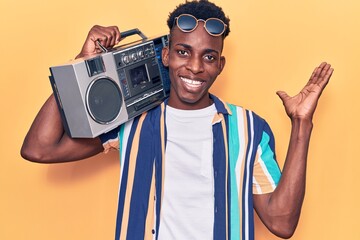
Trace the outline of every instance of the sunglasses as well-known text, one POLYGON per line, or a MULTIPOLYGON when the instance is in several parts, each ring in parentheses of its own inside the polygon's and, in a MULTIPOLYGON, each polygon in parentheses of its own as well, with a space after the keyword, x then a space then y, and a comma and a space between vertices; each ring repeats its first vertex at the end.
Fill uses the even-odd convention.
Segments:
POLYGON ((221 20, 217 18, 210 18, 206 19, 208 20, 198 19, 192 15, 188 14, 182 14, 175 18, 175 19, 177 27, 182 31, 187 33, 190 32, 194 31, 198 25, 198 21, 203 21, 205 30, 212 36, 220 36, 225 32, 227 25, 221 20))

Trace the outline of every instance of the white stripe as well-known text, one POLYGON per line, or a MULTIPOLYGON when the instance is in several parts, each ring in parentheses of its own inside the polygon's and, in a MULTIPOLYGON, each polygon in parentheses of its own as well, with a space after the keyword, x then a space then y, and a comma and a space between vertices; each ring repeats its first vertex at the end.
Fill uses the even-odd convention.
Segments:
POLYGON ((249 214, 248 210, 249 206, 249 202, 248 198, 249 194, 250 169, 251 157, 251 152, 253 148, 254 142, 254 128, 253 117, 252 112, 249 111, 250 128, 249 129, 250 133, 249 146, 249 153, 247 156, 246 163, 246 167, 245 192, 245 220, 244 218, 245 224, 245 240, 249 239, 249 214))
POLYGON ((261 147, 259 147, 258 150, 258 155, 259 153, 258 157, 259 155, 258 161, 266 176, 268 180, 271 184, 273 189, 274 190, 276 186, 275 187, 275 182, 274 182, 272 177, 269 172, 264 162, 261 157, 262 151, 261 147))
POLYGON ((253 123, 253 116, 251 111, 249 111, 250 129, 250 135, 251 135, 249 140, 250 148, 249 146, 250 152, 247 157, 246 174, 247 174, 246 177, 245 182, 246 180, 245 189, 245 220, 244 218, 245 224, 245 240, 248 240, 249 238, 249 214, 248 210, 249 204, 248 197, 246 196, 249 196, 249 180, 251 157, 251 151, 253 147, 254 134, 253 123))
POLYGON ((253 183, 254 183, 257 190, 257 193, 262 193, 261 189, 258 183, 254 177, 253 178, 253 183))
POLYGON ((235 168, 236 179, 237 187, 237 192, 241 194, 240 191, 240 183, 241 167, 243 162, 245 151, 245 134, 244 125, 245 127, 244 121, 243 110, 241 107, 237 107, 238 125, 239 146, 239 153, 235 168))
MULTIPOLYGON (((131 120, 125 123, 123 138, 123 143, 119 142, 120 145, 121 143, 121 149, 120 170, 120 175, 119 188, 119 192, 120 194, 121 178, 122 180, 123 168, 124 170, 123 166, 125 158, 126 151, 128 140, 130 133, 131 128, 133 123, 133 120, 131 120)), ((120 142, 120 139, 119 140, 120 142)))
POLYGON ((118 138, 114 138, 116 139, 110 139, 105 142, 102 143, 102 144, 104 147, 104 149, 106 145, 109 144, 113 143, 114 142, 118 141, 118 138))

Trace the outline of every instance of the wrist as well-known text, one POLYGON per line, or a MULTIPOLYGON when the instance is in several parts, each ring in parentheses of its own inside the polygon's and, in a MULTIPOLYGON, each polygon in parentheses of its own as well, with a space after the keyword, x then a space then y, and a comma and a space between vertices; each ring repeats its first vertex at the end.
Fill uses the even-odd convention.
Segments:
POLYGON ((302 118, 293 118, 291 119, 292 131, 296 131, 298 138, 306 137, 306 138, 310 136, 313 126, 313 124, 312 119, 302 118))
POLYGON ((82 53, 80 53, 74 58, 76 59, 85 57, 86 56, 82 53))

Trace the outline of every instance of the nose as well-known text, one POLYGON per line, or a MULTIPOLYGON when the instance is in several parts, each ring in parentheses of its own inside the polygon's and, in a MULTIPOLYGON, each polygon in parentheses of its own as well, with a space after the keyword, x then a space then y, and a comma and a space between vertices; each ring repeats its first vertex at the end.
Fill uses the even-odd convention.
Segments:
POLYGON ((197 74, 203 72, 204 70, 204 68, 202 58, 201 56, 197 56, 195 53, 189 60, 187 64, 187 69, 191 71, 193 74, 197 74))

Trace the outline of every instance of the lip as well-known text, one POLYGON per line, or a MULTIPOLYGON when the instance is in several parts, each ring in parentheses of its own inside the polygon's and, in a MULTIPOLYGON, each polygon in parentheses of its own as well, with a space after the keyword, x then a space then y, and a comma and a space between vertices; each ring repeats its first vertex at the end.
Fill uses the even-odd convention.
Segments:
POLYGON ((181 81, 186 85, 192 88, 197 88, 202 86, 205 82, 206 81, 198 80, 197 80, 181 76, 180 77, 181 81))

